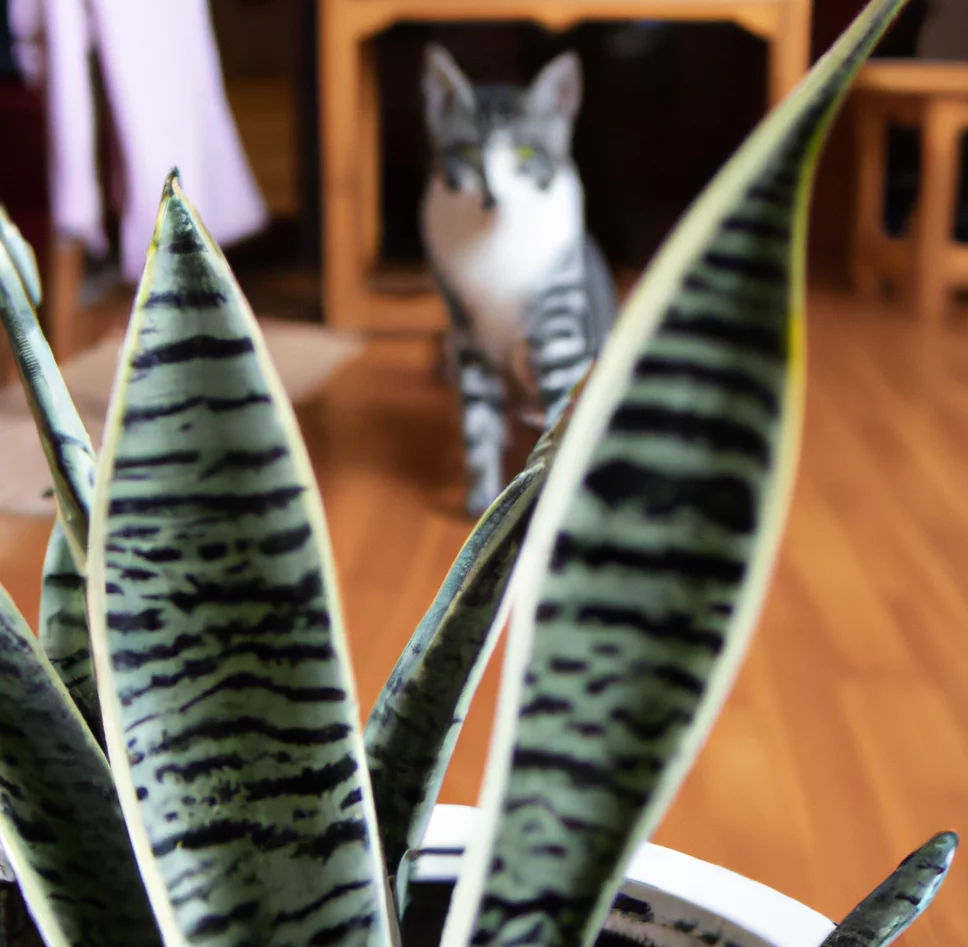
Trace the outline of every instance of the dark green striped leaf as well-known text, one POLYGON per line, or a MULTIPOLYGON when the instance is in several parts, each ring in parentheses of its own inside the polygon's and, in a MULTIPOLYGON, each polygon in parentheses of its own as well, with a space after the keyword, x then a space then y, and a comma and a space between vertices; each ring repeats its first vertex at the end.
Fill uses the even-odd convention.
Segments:
MULTIPOLYGON (((96 736, 100 739, 100 720, 89 649, 84 582, 62 522, 58 516, 54 523, 44 562, 39 624, 39 638, 48 658, 66 686, 78 709, 96 736)), ((0 204, 0 241, 15 269, 30 305, 35 308, 42 302, 41 282, 34 251, 0 204)), ((77 435, 90 446, 88 436, 71 403, 61 420, 65 432, 77 435)), ((75 546, 80 543, 80 529, 85 532, 82 548, 86 551, 86 510, 83 525, 76 520, 75 546)), ((66 391, 55 368, 55 374, 46 378, 48 385, 52 379, 59 388, 58 394, 63 400, 66 391)), ((81 465, 92 477, 94 461, 92 449, 89 462, 85 454, 81 459, 81 465)), ((43 359, 43 347, 31 331, 27 336, 43 359)), ((27 329, 36 328, 36 320, 25 319, 27 329)), ((27 363, 38 353, 25 351, 27 363)))
POLYGON ((894 872, 852 911, 845 918, 823 942, 822 947, 886 947, 897 939, 923 912, 932 901, 948 873, 958 844, 958 836, 952 832, 943 832, 933 837, 923 846, 905 858, 894 872))
POLYGON ((148 947, 161 943, 141 881, 106 760, 6 591, 0 588, 0 839, 39 930, 50 947, 126 947, 134 943, 148 947))
POLYGON ((535 511, 521 556, 494 738, 481 797, 482 819, 452 900, 443 947, 532 945, 571 947, 595 941, 634 848, 654 830, 685 777, 731 686, 760 609, 779 544, 791 492, 801 425, 804 368, 803 305, 806 210, 817 149, 850 81, 902 3, 876 0, 791 97, 765 120, 684 218, 651 265, 608 339, 572 419, 535 511))
POLYGON ((367 721, 364 738, 386 863, 394 873, 403 855, 421 841, 474 694, 505 623, 511 603, 512 573, 538 497, 582 387, 579 383, 556 424, 541 437, 521 473, 505 489, 479 521, 462 548, 431 605, 394 668, 367 721))
POLYGON ((364 737, 384 852, 392 874, 407 850, 420 844, 469 706, 507 618, 512 572, 545 474, 543 467, 524 471, 515 478, 485 514, 461 550, 438 593, 393 670, 367 721, 364 737))
POLYGON ((53 480, 56 501, 78 569, 84 572, 87 542, 89 513, 96 461, 89 437, 59 371, 55 360, 38 322, 34 306, 40 297, 40 285, 33 253, 7 215, 3 212, 0 216, 0 316, 9 339, 28 404, 35 420, 53 480))
POLYGON ((61 520, 56 518, 53 526, 44 561, 38 637, 49 660, 66 687, 80 713, 99 742, 103 740, 96 686, 94 678, 87 618, 85 580, 78 572, 61 520))
POLYGON ((342 628, 325 518, 304 444, 253 314, 218 248, 171 175, 166 183, 155 232, 119 362, 93 503, 88 589, 93 651, 106 740, 128 825, 156 915, 185 942, 208 947, 326 943, 382 946, 389 941, 390 916, 350 665, 342 628))

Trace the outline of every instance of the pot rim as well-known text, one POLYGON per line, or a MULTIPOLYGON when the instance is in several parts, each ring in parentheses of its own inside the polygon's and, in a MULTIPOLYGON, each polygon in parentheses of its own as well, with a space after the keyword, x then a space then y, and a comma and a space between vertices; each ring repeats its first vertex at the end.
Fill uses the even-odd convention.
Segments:
MULTIPOLYGON (((768 886, 722 867, 653 843, 643 843, 637 850, 627 869, 623 894, 647 900, 650 891, 660 892, 717 916, 776 947, 817 947, 836 926, 822 914, 768 886)), ((468 806, 437 804, 434 809, 422 843, 408 858, 410 881, 451 881, 456 878, 464 848, 471 841, 478 809, 468 806)))

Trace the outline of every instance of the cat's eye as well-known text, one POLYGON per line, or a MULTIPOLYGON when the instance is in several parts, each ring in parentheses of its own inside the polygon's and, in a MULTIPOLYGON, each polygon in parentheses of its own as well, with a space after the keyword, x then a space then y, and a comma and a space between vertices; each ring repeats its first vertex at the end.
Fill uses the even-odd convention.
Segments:
POLYGON ((458 147, 458 154, 461 159, 468 162, 472 162, 476 160, 479 154, 479 147, 475 144, 463 144, 458 147))
POLYGON ((536 156, 537 153, 535 147, 530 145, 521 145, 516 148, 518 158, 523 162, 527 162, 533 160, 536 156))

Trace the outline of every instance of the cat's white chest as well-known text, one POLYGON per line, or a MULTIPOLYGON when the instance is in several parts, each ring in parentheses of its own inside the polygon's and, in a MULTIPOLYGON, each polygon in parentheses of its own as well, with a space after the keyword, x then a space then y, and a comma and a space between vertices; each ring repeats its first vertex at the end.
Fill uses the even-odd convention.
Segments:
POLYGON ((496 150, 488 155, 488 180, 497 202, 493 210, 484 211, 479 191, 474 188, 453 192, 436 175, 431 179, 422 205, 422 228, 425 245, 442 279, 459 299, 473 323, 476 338, 494 364, 506 367, 524 339, 524 306, 544 284, 556 266, 581 236, 583 228, 583 201, 580 183, 572 168, 560 171, 545 191, 515 169, 513 154, 496 150))

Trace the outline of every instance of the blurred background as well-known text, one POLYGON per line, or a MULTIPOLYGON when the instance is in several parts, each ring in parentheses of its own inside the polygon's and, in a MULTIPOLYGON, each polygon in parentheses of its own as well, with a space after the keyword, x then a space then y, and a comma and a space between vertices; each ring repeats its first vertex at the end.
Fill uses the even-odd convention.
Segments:
MULTIPOLYGON (((331 519, 364 714, 466 536, 458 404, 437 370, 443 313, 423 266, 417 214, 428 162, 419 85, 424 45, 441 41, 475 80, 528 81, 553 54, 570 47, 581 55, 586 83, 574 149, 586 192, 588 224, 627 290, 678 218, 758 121, 801 77, 861 9, 859 0, 768 0, 663 2, 461 2, 420 4, 442 11, 440 21, 416 20, 404 0, 184 0, 147 24, 130 0, 0 0, 0 198, 37 252, 45 287, 44 326, 94 436, 99 431, 117 350, 166 169, 175 163, 248 294, 297 409, 331 519)), ((837 919, 906 854, 938 829, 968 830, 968 333, 962 294, 968 286, 968 1, 912 0, 855 86, 834 128, 817 176, 809 245, 807 426, 797 493, 779 569, 748 662, 706 749, 655 840, 752 876, 837 919)), ((5 352, 0 409, 0 576, 28 617, 36 620, 40 570, 53 507, 34 487, 43 470, 5 352)), ((495 661, 462 736, 443 801, 474 803, 499 679, 495 661)), ((903 943, 922 946, 959 944, 968 868, 958 862, 944 891, 903 943)), ((526 456, 529 434, 517 431, 516 457, 526 456)))

